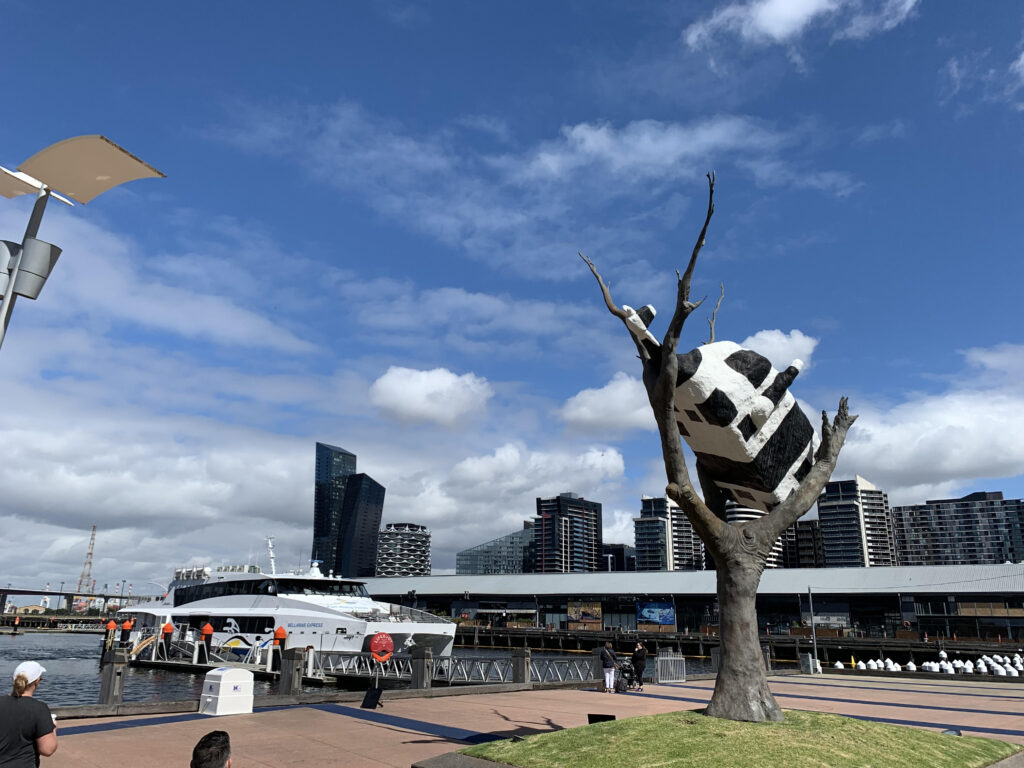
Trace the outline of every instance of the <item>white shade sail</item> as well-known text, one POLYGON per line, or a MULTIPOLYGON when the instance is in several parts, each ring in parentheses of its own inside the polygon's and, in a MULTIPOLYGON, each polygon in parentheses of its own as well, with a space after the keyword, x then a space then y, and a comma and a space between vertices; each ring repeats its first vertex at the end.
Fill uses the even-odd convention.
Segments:
POLYGON ((87 203, 104 192, 125 182, 145 178, 164 178, 164 174, 101 135, 83 135, 58 142, 40 151, 19 166, 18 170, 38 179, 51 188, 58 190, 79 203, 87 203))
POLYGON ((0 196, 7 198, 13 198, 17 196, 30 193, 34 194, 38 191, 39 186, 34 185, 21 178, 19 174, 14 173, 4 168, 0 167, 0 196))

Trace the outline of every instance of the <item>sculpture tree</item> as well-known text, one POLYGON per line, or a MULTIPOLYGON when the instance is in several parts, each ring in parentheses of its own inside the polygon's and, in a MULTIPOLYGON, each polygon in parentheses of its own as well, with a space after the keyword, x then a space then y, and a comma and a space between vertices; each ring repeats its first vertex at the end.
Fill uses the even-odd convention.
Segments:
POLYGON ((813 430, 787 390, 801 364, 797 361, 783 372, 776 372, 765 358, 730 342, 714 342, 714 315, 710 318, 711 342, 682 356, 676 352, 684 322, 704 301, 690 301, 691 278, 714 211, 714 173, 708 173, 709 193, 706 218, 684 274, 678 275, 675 311, 660 345, 647 328, 655 313, 650 305, 638 311, 615 305, 608 287, 591 260, 580 254, 598 281, 608 310, 623 321, 637 346, 643 369, 643 381, 658 427, 668 482, 665 494, 681 508, 715 561, 720 622, 720 663, 714 692, 705 713, 711 716, 744 721, 781 721, 782 711, 769 690, 761 652, 755 606, 757 587, 773 545, 816 501, 832 473, 848 431, 857 416, 850 416, 845 396, 832 422, 823 410, 820 443, 816 448, 813 430), (715 382, 740 373, 748 383, 748 402, 737 405, 715 382), (743 506, 761 508, 766 514, 752 521, 735 524, 726 522, 726 503, 731 499, 743 506), (691 482, 681 442, 685 435, 697 454, 697 470, 704 497, 697 494, 691 482), (746 462, 722 455, 737 447, 748 451, 746 462), (709 441, 718 443, 717 451, 701 452, 709 441), (750 444, 764 446, 752 457, 750 444))

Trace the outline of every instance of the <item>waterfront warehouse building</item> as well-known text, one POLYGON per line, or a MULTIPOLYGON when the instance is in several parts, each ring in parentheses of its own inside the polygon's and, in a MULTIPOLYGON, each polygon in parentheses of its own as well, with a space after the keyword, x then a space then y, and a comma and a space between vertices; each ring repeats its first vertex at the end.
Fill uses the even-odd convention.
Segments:
POLYGON ((429 575, 431 571, 430 546, 431 533, 426 526, 409 523, 389 523, 379 532, 376 574, 379 577, 391 577, 429 575))
POLYGON ((1024 561, 1024 543, 1021 536, 1024 531, 1024 499, 1004 500, 1002 492, 976 492, 957 499, 930 500, 923 504, 895 507, 892 511, 898 558, 901 565, 947 565, 992 564, 1024 561))
POLYGON ((554 498, 536 498, 537 515, 535 519, 531 554, 533 571, 539 573, 557 573, 590 572, 601 570, 603 538, 602 530, 602 505, 598 502, 586 500, 573 493, 562 493, 554 498))
MULTIPOLYGON (((897 637, 898 632, 904 637, 969 641, 974 638, 1015 643, 1013 650, 1024 643, 1024 563, 995 565, 794 569, 765 570, 756 596, 759 630, 787 635, 809 618, 808 588, 812 588, 816 627, 835 636, 897 637)), ((366 580, 373 597, 400 603, 410 591, 416 591, 417 607, 484 624, 503 614, 534 626, 568 630, 571 616, 585 606, 590 615, 600 618, 599 626, 632 630, 655 619, 665 631, 716 633, 718 627, 716 572, 710 571, 560 573, 556 574, 458 575, 366 580)))
POLYGON ((360 578, 374 576, 376 571, 378 538, 385 494, 384 487, 364 473, 356 473, 356 455, 339 447, 317 442, 315 459, 314 524, 312 553, 311 558, 322 563, 322 570, 340 576, 360 578))
POLYGON ((825 568, 844 567, 883 567, 896 565, 895 543, 887 494, 862 477, 857 476, 852 480, 829 481, 819 498, 818 505, 824 564, 825 568))
POLYGON ((522 573, 526 571, 533 538, 534 520, 526 520, 523 529, 461 551, 456 554, 456 574, 507 574, 522 573))

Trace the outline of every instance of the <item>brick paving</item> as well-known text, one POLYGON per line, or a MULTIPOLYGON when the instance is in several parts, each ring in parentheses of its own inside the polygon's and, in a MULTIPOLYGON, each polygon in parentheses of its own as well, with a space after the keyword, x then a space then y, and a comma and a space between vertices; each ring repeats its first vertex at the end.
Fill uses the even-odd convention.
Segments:
MULTIPOLYGON (((42 762, 43 768, 97 768, 130 760, 155 768, 188 766, 192 746, 206 731, 227 729, 233 741, 233 767, 262 766, 344 765, 348 768, 408 768, 413 762, 480 741, 585 725, 588 713, 611 713, 620 718, 703 707, 714 687, 712 680, 646 687, 643 694, 606 694, 593 690, 559 689, 412 699, 385 699, 382 710, 360 710, 356 704, 324 704, 298 706, 216 718, 197 715, 175 715, 62 721, 59 752, 42 762)), ((827 712, 938 729, 954 727, 968 734, 984 735, 1024 744, 1024 686, 963 680, 902 680, 895 676, 865 678, 788 676, 771 678, 771 686, 783 707, 827 712)))

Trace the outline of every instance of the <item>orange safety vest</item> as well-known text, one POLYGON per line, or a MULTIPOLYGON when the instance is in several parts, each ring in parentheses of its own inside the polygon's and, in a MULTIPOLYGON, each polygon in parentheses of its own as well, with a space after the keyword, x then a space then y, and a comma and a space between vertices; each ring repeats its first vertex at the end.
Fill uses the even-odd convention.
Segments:
POLYGON ((131 629, 131 622, 127 620, 121 624, 121 629, 126 631, 131 629))
POLYGON ((168 621, 162 628, 162 633, 166 635, 167 634, 172 634, 174 629, 173 625, 168 621))
POLYGON ((109 620, 105 626, 108 631, 116 630, 117 628, 117 623, 113 620, 109 620))

